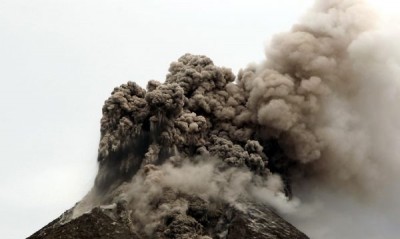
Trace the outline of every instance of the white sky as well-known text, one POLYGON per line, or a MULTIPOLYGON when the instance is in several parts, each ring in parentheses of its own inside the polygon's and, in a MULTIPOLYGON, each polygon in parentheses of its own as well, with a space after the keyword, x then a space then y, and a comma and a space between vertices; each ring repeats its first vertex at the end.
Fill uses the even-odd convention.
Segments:
MULTIPOLYGON (((308 7, 312 5, 313 0, 249 0, 245 1, 211 0, 194 1, 174 0, 112 0, 0 0, 0 147, 2 168, 0 166, 0 230, 1 238, 7 239, 22 238, 28 236, 74 205, 91 188, 96 171, 96 157, 102 104, 114 87, 131 80, 143 85, 150 79, 164 80, 170 62, 187 52, 208 55, 218 65, 232 67, 235 73, 250 62, 263 60, 264 45, 273 34, 288 30, 308 7)), ((400 1, 369 0, 388 14, 399 10, 400 1)))

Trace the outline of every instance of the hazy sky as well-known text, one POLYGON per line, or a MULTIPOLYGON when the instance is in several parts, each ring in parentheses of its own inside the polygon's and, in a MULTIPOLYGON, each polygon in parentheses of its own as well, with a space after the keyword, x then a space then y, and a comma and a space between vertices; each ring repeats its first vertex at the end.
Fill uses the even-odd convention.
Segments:
MULTIPOLYGON (((129 81, 135 81, 144 86, 149 79, 163 80, 170 63, 186 52, 208 55, 218 65, 230 67, 236 72, 250 62, 263 60, 265 45, 273 34, 289 30, 291 26, 314 1, 310 0, 219 1, 211 0, 194 1, 174 0, 165 1, 159 0, 136 1, 132 0, 0 0, 0 148, 1 152, 0 183, 0 230, 1 238, 22 238, 31 234, 74 205, 91 188, 96 172, 96 158, 102 104, 114 87, 129 81)), ((379 1, 373 3, 389 12, 399 8, 397 1, 379 1)))

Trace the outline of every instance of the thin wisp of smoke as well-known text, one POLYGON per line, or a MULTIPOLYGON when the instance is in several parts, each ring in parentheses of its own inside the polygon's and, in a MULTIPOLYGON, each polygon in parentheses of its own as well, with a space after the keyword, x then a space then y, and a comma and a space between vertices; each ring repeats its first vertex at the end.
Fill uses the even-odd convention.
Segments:
MULTIPOLYGON (((395 40, 399 35, 390 30, 377 28, 375 14, 360 0, 320 0, 291 31, 275 36, 266 52, 266 60, 258 65, 251 65, 239 72, 237 77, 227 68, 217 66, 206 56, 186 54, 171 64, 165 82, 149 81, 145 90, 132 81, 117 87, 105 102, 101 122, 101 137, 98 155, 99 169, 93 190, 75 207, 73 218, 96 206, 124 202, 131 210, 131 218, 145 235, 157 235, 163 220, 172 217, 197 229, 185 236, 200 235, 201 227, 186 213, 193 197, 210 207, 222 203, 227 203, 246 211, 246 202, 253 201, 275 208, 312 237, 337 238, 336 230, 346 225, 334 220, 344 220, 333 212, 335 208, 342 209, 349 206, 355 215, 369 215, 380 212, 382 200, 386 200, 392 182, 397 179, 400 134, 399 85, 397 80, 400 72, 400 50, 395 40), (329 212, 333 219, 323 221, 332 229, 319 230, 318 215, 322 212, 329 212)), ((347 233, 344 237, 358 238, 359 234, 347 233)), ((392 234, 384 234, 393 239, 392 234)))

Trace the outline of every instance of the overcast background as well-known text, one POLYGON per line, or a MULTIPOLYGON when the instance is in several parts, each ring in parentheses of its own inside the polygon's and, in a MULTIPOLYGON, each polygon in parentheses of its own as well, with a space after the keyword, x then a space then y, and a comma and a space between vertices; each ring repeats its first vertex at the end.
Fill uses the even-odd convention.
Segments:
MULTIPOLYGON (((207 55, 218 65, 231 67, 235 73, 250 62, 260 62, 264 57, 264 48, 273 33, 289 30, 291 26, 312 4, 313 0, 266 0, 262 1, 248 0, 244 1, 212 0, 193 1, 175 0, 144 0, 140 1, 116 0, 111 1, 87 0, 0 0, 0 150, 1 154, 0 181, 0 237, 6 239, 27 237, 71 207, 85 195, 92 185, 97 169, 96 160, 99 135, 99 123, 103 103, 114 87, 131 80, 145 87, 147 80, 154 79, 163 81, 170 63, 187 52, 207 55)), ((373 3, 388 12, 395 12, 397 1, 380 1, 373 3)))

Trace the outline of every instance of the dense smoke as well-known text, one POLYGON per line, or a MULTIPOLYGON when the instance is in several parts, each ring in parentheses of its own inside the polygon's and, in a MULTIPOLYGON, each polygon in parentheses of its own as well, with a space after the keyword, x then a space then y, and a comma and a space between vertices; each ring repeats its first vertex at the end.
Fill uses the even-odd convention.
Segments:
POLYGON ((235 77, 229 69, 218 67, 207 57, 187 54, 171 64, 165 83, 150 80, 145 90, 135 83, 129 82, 114 89, 110 98, 105 102, 101 124, 101 137, 98 156, 99 169, 94 188, 75 208, 72 217, 76 217, 96 206, 123 202, 130 210, 133 230, 151 237, 159 237, 157 233, 168 234, 168 230, 162 227, 167 218, 173 218, 180 227, 189 223, 194 230, 182 233, 180 237, 174 232, 174 238, 194 238, 204 235, 203 226, 191 216, 187 215, 189 205, 192 200, 202 200, 207 208, 217 208, 224 203, 245 211, 247 202, 256 202, 265 204, 283 212, 291 212, 297 204, 296 200, 288 201, 291 191, 288 183, 277 174, 291 159, 285 156, 275 136, 264 134, 262 126, 253 122, 247 115, 251 114, 247 107, 249 95, 240 81, 234 83, 235 77), (274 170, 270 170, 268 157, 277 158, 274 170))
MULTIPOLYGON (((101 123, 101 137, 98 156, 99 169, 94 188, 74 209, 74 218, 95 206, 124 201, 131 210, 131 219, 145 235, 158 235, 161 221, 168 217, 197 229, 183 234, 188 238, 205 235, 200 224, 186 214, 192 197, 199 199, 210 208, 220 203, 227 203, 246 211, 246 201, 256 201, 276 209, 311 236, 317 238, 337 238, 346 224, 342 224, 344 214, 335 214, 335 209, 342 210, 348 206, 356 219, 376 216, 389 225, 384 238, 394 238, 390 231, 390 220, 400 214, 396 212, 384 217, 389 211, 381 207, 385 200, 395 206, 396 189, 390 188, 397 175, 400 112, 395 104, 400 100, 398 83, 400 55, 396 40, 399 35, 376 25, 376 17, 361 0, 320 0, 290 32, 275 36, 266 52, 267 59, 259 65, 251 65, 239 72, 237 78, 229 69, 216 66, 206 56, 186 54, 171 64, 165 82, 149 81, 146 90, 133 82, 116 87, 104 105, 101 123), (328 213, 329 220, 323 220, 320 213, 328 213), (298 197, 303 201, 299 206, 298 197)), ((349 232, 342 237, 359 238, 361 234, 349 232)), ((355 230, 359 230, 366 225, 362 219, 355 230)))

